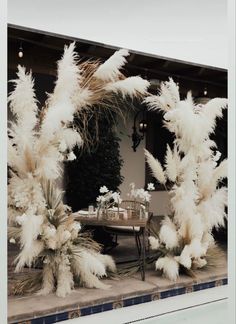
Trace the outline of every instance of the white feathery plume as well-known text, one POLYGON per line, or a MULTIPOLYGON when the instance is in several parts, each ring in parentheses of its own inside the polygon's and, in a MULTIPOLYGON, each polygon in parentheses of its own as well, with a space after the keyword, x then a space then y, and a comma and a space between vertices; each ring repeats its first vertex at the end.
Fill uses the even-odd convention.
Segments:
MULTIPOLYGON (((192 181, 197 179, 197 174, 198 166, 196 158, 193 150, 189 149, 188 153, 186 154, 185 155, 179 163, 178 174, 182 181, 188 183, 188 181, 192 181)), ((186 186, 186 184, 183 185, 186 186)))
MULTIPOLYGON (((21 168, 22 163, 22 159, 21 158, 18 154, 17 148, 14 145, 11 140, 11 139, 8 138, 8 151, 7 155, 8 159, 8 165, 12 167, 12 168, 17 170, 22 171, 22 166, 21 168)), ((23 164, 23 168, 24 170, 24 166, 23 164)))
POLYGON ((148 106, 150 111, 151 110, 161 110, 165 112, 166 112, 175 108, 177 104, 180 100, 179 93, 179 89, 178 85, 174 82, 172 78, 169 78, 169 81, 163 82, 161 84, 159 94, 158 96, 151 96, 147 97, 144 101, 148 106))
POLYGON ((199 133, 199 128, 196 122, 196 115, 193 110, 193 108, 187 99, 186 101, 180 101, 176 106, 176 108, 168 112, 164 115, 164 119, 167 121, 166 126, 170 131, 174 131, 179 138, 178 145, 179 143, 179 149, 183 152, 187 154, 190 147, 198 145, 199 133))
MULTIPOLYGON (((202 195, 202 196, 206 197, 208 192, 209 192, 209 186, 212 180, 212 178, 214 170, 214 165, 212 159, 209 158, 199 163, 197 173, 198 171, 198 175, 197 182, 199 190, 202 195)), ((213 190, 215 189, 214 187, 213 190)), ((211 193, 212 189, 210 192, 211 193)))
POLYGON ((218 151, 216 151, 214 156, 213 157, 213 161, 217 162, 220 158, 222 154, 218 151))
POLYGON ((138 94, 142 94, 143 96, 146 92, 150 84, 147 80, 145 80, 138 76, 132 76, 134 77, 129 77, 123 80, 120 80, 113 83, 109 83, 105 86, 105 90, 121 94, 124 99, 127 96, 133 97, 137 95, 138 94))
MULTIPOLYGON (((166 159, 166 176, 175 183, 170 191, 171 210, 173 217, 173 223, 169 227, 170 219, 166 218, 159 231, 159 238, 162 243, 166 243, 166 240, 176 238, 185 244, 180 252, 180 255, 174 257, 175 262, 179 263, 188 269, 193 268, 200 268, 206 265, 205 256, 209 247, 213 244, 214 240, 211 233, 213 227, 224 226, 225 208, 227 205, 227 189, 223 188, 217 189, 218 182, 227 176, 227 162, 226 160, 217 166, 217 162, 220 157, 220 153, 214 154, 212 150, 216 148, 216 143, 209 138, 210 134, 214 131, 216 124, 216 118, 222 118, 222 111, 227 105, 227 100, 218 98, 209 101, 206 105, 195 106, 191 93, 189 92, 185 101, 181 101, 177 95, 172 95, 166 84, 162 84, 159 97, 148 97, 146 101, 150 108, 159 109, 165 112, 164 116, 164 123, 167 129, 175 135, 174 148, 173 152, 167 146, 166 159), (173 159, 174 155, 176 162, 173 166, 173 159), (169 232, 174 229, 174 235, 169 232)), ((171 267, 163 258, 159 258, 157 262, 156 267, 163 270, 166 266, 166 271, 171 271, 171 267)), ((172 244, 171 240, 169 247, 174 256, 176 251, 176 244, 172 244)), ((152 161, 154 165, 155 160, 152 155, 152 161)), ((170 274, 169 277, 176 278, 170 274)))
POLYGON ((64 158, 62 154, 60 153, 56 147, 51 145, 52 146, 48 146, 46 151, 44 155, 43 154, 38 162, 37 167, 35 174, 36 175, 40 177, 45 178, 49 180, 54 180, 60 177, 62 172, 62 166, 60 162, 62 162, 64 158))
POLYGON ((107 81, 113 81, 117 80, 120 74, 120 70, 127 62, 126 58, 124 57, 129 56, 129 54, 128 50, 124 49, 119 49, 121 50, 116 51, 113 55, 102 64, 100 65, 94 74, 95 77, 102 80, 107 81))
MULTIPOLYGON (((212 157, 212 149, 215 148, 216 148, 216 143, 213 141, 209 139, 207 139, 198 147, 198 151, 197 152, 199 159, 203 161, 207 160, 211 155, 212 157)), ((214 156, 213 161, 216 161, 214 156)))
POLYGON ((43 222, 43 217, 44 216, 40 215, 25 214, 19 217, 18 216, 18 221, 21 225, 21 233, 20 242, 22 250, 15 260, 15 263, 17 263, 15 271, 18 272, 23 268, 25 264, 30 267, 35 259, 39 254, 43 250, 44 246, 43 242, 36 240, 41 231, 41 226, 43 222))
POLYGON ((60 130, 62 123, 67 124, 73 121, 73 117, 76 110, 76 106, 73 99, 74 93, 78 90, 79 86, 80 75, 80 71, 77 65, 77 56, 74 50, 75 48, 75 43, 71 43, 69 47, 65 46, 64 51, 63 57, 58 63, 58 77, 55 85, 54 92, 50 95, 48 100, 49 106, 44 118, 42 125, 41 132, 42 136, 48 138, 49 141, 56 131, 60 130))
POLYGON ((48 142, 52 139, 56 132, 60 130, 62 126, 62 124, 68 124, 68 123, 73 121, 73 119, 75 111, 75 106, 74 106, 69 98, 65 96, 62 100, 61 98, 60 101, 54 105, 51 105, 47 112, 43 121, 41 129, 42 139, 47 139, 48 142))
POLYGON ((192 267, 193 269, 197 269, 202 268, 207 265, 207 263, 206 259, 202 258, 195 258, 192 263, 192 267))
POLYGON ((179 169, 181 160, 177 145, 175 144, 177 143, 174 143, 174 147, 172 153, 173 160, 175 161, 176 171, 177 176, 179 173, 179 169))
POLYGON ((67 129, 63 129, 62 133, 62 137, 65 142, 67 149, 72 150, 76 145, 81 146, 83 142, 81 137, 79 133, 77 131, 70 128, 65 128, 67 129))
POLYGON ((89 106, 91 105, 90 101, 93 94, 93 92, 87 88, 80 88, 82 89, 78 89, 73 95, 72 100, 73 104, 77 107, 77 111, 80 111, 87 106, 89 106))
POLYGON ((215 121, 217 117, 220 118, 221 118, 223 114, 222 111, 223 109, 227 108, 228 102, 228 100, 224 98, 216 98, 212 99, 204 105, 201 111, 201 112, 210 123, 211 127, 211 133, 215 127, 215 121))
POLYGON ((199 258, 203 256, 205 256, 206 251, 204 247, 198 239, 193 239, 189 245, 185 245, 185 246, 181 253, 179 257, 176 257, 176 260, 185 267, 185 268, 190 269, 192 265, 192 259, 195 258, 199 258))
POLYGON ((74 91, 76 91, 79 85, 80 77, 81 79, 80 72, 81 72, 78 67, 77 63, 78 59, 78 55, 75 51, 75 41, 68 46, 66 44, 64 47, 64 52, 62 58, 58 61, 57 66, 57 79, 53 93, 49 97, 50 105, 54 105, 65 96, 70 97, 73 95, 74 91))
POLYGON ((149 239, 150 246, 152 250, 157 250, 159 248, 160 244, 159 239, 152 236, 149 236, 148 240, 149 239))
POLYGON ((92 273, 97 276, 100 277, 106 276, 106 270, 104 265, 101 260, 100 258, 100 260, 93 254, 95 253, 89 253, 88 251, 82 250, 81 250, 80 254, 81 264, 81 268, 85 267, 87 271, 92 273))
POLYGON ((163 275, 172 281, 176 281, 178 277, 179 273, 179 264, 175 259, 175 258, 170 256, 166 256, 158 259, 155 264, 156 268, 156 270, 161 270, 163 271, 163 275))
POLYGON ((54 287, 55 281, 52 267, 50 264, 44 263, 43 272, 43 280, 42 287, 37 293, 37 295, 41 295, 44 296, 49 294, 53 292, 54 291, 54 287))
POLYGON ((227 108, 227 99, 221 98, 217 98, 210 100, 207 104, 203 105, 196 115, 196 119, 197 119, 196 123, 201 130, 198 135, 199 141, 203 142, 203 141, 207 139, 211 133, 213 133, 216 126, 216 119, 218 118, 222 118, 223 114, 222 110, 226 108, 227 108))
POLYGON ((194 238, 191 242, 188 247, 189 247, 189 251, 191 258, 198 258, 205 255, 206 252, 204 248, 201 243, 201 240, 197 239, 199 238, 194 238))
POLYGON ((174 186, 170 193, 172 197, 171 200, 172 207, 174 212, 174 222, 179 226, 180 226, 185 223, 188 223, 189 219, 193 219, 196 213, 196 202, 198 198, 198 193, 196 187, 194 183, 190 178, 190 180, 186 179, 180 186, 174 186))
POLYGON ((34 85, 34 81, 32 78, 32 72, 26 73, 25 67, 18 65, 18 71, 17 73, 18 79, 11 81, 15 83, 15 88, 8 97, 8 101, 10 102, 10 108, 13 113, 16 117, 18 126, 21 128, 21 131, 31 135, 30 133, 34 128, 36 124, 37 118, 36 116, 38 107, 37 106, 37 101, 35 97, 34 85))
POLYGON ((189 238, 192 239, 197 239, 201 240, 203 235, 204 229, 204 225, 202 221, 201 215, 199 213, 195 212, 195 214, 190 213, 190 215, 188 223, 189 238))
POLYGON ((228 177, 227 176, 227 167, 228 163, 227 159, 225 159, 214 169, 213 176, 214 180, 216 183, 224 178, 228 177))
POLYGON ((156 160, 151 153, 145 149, 144 152, 145 152, 146 160, 151 170, 153 175, 161 184, 165 184, 166 182, 165 174, 161 165, 157 158, 156 160))
POLYGON ((152 96, 148 96, 142 101, 148 106, 148 110, 152 111, 152 110, 156 111, 154 110, 162 110, 161 107, 161 105, 159 103, 159 96, 155 95, 150 95, 152 96))
POLYGON ((209 249, 207 248, 214 246, 215 244, 214 238, 212 234, 206 231, 203 233, 202 240, 202 245, 206 252, 209 249))
POLYGON ((170 181, 175 182, 178 172, 177 168, 176 159, 176 154, 174 155, 171 150, 168 144, 167 143, 167 147, 165 159, 165 173, 167 177, 170 181))
POLYGON ((171 97, 174 104, 173 107, 180 101, 179 91, 179 87, 177 83, 176 84, 170 76, 169 81, 165 81, 164 84, 164 85, 161 89, 162 92, 163 90, 163 88, 167 89, 169 93, 169 94, 171 97))
POLYGON ((67 161, 72 161, 76 159, 76 156, 73 152, 72 150, 67 156, 67 161))
POLYGON ((106 255, 99 253, 97 253, 93 252, 96 258, 103 264, 105 268, 113 272, 117 271, 116 270, 116 265, 114 261, 110 255, 106 255))
POLYGON ((69 259, 68 261, 68 256, 63 255, 61 258, 60 262, 58 263, 57 276, 57 284, 56 295, 59 297, 64 297, 69 294, 70 294, 74 286, 73 275, 71 271, 70 264, 69 259))
MULTIPOLYGON (((13 81, 15 84, 15 88, 9 96, 8 100, 10 103, 10 108, 13 113, 15 118, 15 122, 11 122, 9 127, 9 134, 10 138, 8 141, 9 165, 15 168, 20 173, 30 172, 32 170, 27 170, 27 163, 25 155, 26 149, 28 153, 33 150, 34 144, 34 129, 36 125, 37 119, 37 101, 35 97, 34 86, 34 82, 32 78, 32 73, 26 73, 25 68, 19 65, 17 75, 18 79, 13 81)), ((31 158, 33 156, 31 153, 31 158)))
POLYGON ((186 269, 190 269, 192 264, 192 260, 190 255, 189 246, 190 245, 185 245, 185 246, 180 255, 181 256, 176 256, 175 259, 179 264, 183 265, 186 269))
POLYGON ((48 248, 54 250, 56 249, 57 245, 56 232, 57 232, 55 227, 52 225, 44 224, 42 227, 42 235, 44 238, 46 242, 45 242, 48 248))
POLYGON ((16 220, 17 216, 19 216, 19 212, 15 209, 13 207, 9 206, 8 209, 8 226, 16 226, 18 224, 16 220))
POLYGON ((63 225, 59 225, 56 232, 56 236, 57 248, 60 248, 62 246, 71 239, 71 234, 69 230, 65 227, 65 225, 61 224, 63 225))
POLYGON ((32 174, 29 173, 26 178, 21 178, 14 174, 9 180, 8 191, 8 203, 13 206, 27 212, 29 208, 38 212, 40 212, 45 209, 46 203, 43 194, 41 186, 37 179, 34 178, 32 174))
POLYGON ((105 284, 100 281, 98 277, 105 276, 106 274, 105 267, 95 256, 90 253, 86 252, 85 250, 81 251, 78 257, 74 258, 73 257, 72 263, 73 271, 83 285, 88 288, 95 288, 106 289, 110 288, 110 286, 105 284))
POLYGON ((36 240, 37 236, 41 233, 41 226, 43 222, 43 217, 44 216, 40 215, 23 214, 22 216, 19 216, 18 221, 21 225, 22 233, 20 242, 23 248, 30 249, 33 241, 36 240))
POLYGON ((167 215, 164 220, 162 222, 159 234, 160 241, 165 244, 166 248, 171 250, 177 247, 179 242, 178 241, 178 236, 175 225, 174 224, 167 215))
POLYGON ((14 261, 16 264, 15 272, 17 272, 21 271, 24 267, 26 265, 29 267, 31 267, 34 261, 38 258, 40 254, 43 250, 44 248, 44 244, 43 242, 38 240, 34 240, 33 242, 32 240, 31 248, 29 249, 23 248, 19 254, 14 261))
POLYGON ((207 200, 203 200, 199 203, 198 207, 198 211, 202 218, 202 222, 204 223, 205 228, 207 231, 211 231, 214 226, 217 228, 221 226, 224 226, 224 220, 226 216, 225 212, 225 208, 227 205, 227 188, 223 187, 221 188, 216 190, 214 194, 209 198, 207 200))

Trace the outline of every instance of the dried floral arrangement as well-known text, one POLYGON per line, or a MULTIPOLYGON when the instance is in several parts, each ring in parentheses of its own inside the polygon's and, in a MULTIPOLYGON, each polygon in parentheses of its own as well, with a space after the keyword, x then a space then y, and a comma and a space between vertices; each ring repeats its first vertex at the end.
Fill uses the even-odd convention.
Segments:
MULTIPOLYGON (((154 184, 150 182, 147 186, 147 191, 142 188, 135 188, 135 183, 130 184, 131 189, 127 196, 132 200, 125 200, 123 201, 121 197, 120 192, 114 192, 110 190, 104 185, 99 189, 100 195, 96 198, 97 204, 97 214, 99 218, 99 213, 104 211, 106 213, 110 208, 112 211, 116 210, 119 216, 119 211, 124 211, 124 215, 123 219, 127 219, 128 217, 127 213, 127 209, 133 209, 136 214, 139 213, 139 217, 148 217, 149 205, 151 198, 150 190, 151 191, 155 190, 154 184), (123 202, 125 206, 121 206, 127 208, 120 208, 122 203, 123 202), (139 210, 137 207, 138 204, 139 210)), ((132 215, 129 216, 132 217, 132 215)))
POLYGON ((97 108, 100 103, 112 102, 112 98, 118 93, 124 98, 128 96, 133 97, 146 94, 149 83, 138 76, 125 78, 120 70, 126 62, 125 57, 129 55, 127 50, 119 50, 104 63, 88 61, 81 64, 75 50, 75 43, 65 46, 63 57, 58 61, 57 72, 57 79, 53 93, 49 94, 44 108, 39 112, 34 90, 34 83, 31 72, 27 73, 24 67, 18 66, 18 79, 14 80, 15 88, 9 97, 9 105, 15 119, 11 124, 9 130, 8 153, 8 164, 10 171, 10 176, 8 188, 8 210, 9 228, 8 235, 11 242, 19 242, 21 250, 15 261, 16 265, 15 271, 20 272, 24 266, 30 267, 40 260, 43 265, 42 275, 35 275, 20 281, 15 288, 15 293, 33 292, 35 288, 39 288, 38 294, 47 294, 55 291, 58 296, 63 297, 70 293, 76 282, 87 287, 93 287, 105 289, 109 287, 101 282, 100 278, 106 276, 106 270, 115 271, 115 263, 111 257, 100 253, 100 246, 86 233, 81 232, 80 224, 74 221, 70 208, 63 203, 62 192, 59 188, 58 181, 63 174, 62 162, 76 158, 73 152, 74 145, 82 145, 86 134, 85 130, 80 132, 73 127, 73 120, 75 116, 82 119, 90 111, 97 108))
POLYGON ((225 209, 227 205, 227 188, 219 185, 220 181, 227 176, 227 159, 219 162, 221 154, 217 149, 215 142, 210 139, 210 135, 214 132, 217 118, 221 118, 223 109, 227 108, 227 99, 219 98, 212 99, 204 105, 195 105, 190 92, 188 94, 186 100, 180 100, 178 85, 171 79, 161 84, 160 93, 155 96, 148 96, 145 100, 150 109, 163 111, 164 124, 167 129, 174 134, 175 138, 172 150, 168 145, 167 148, 164 167, 150 152, 145 151, 146 159, 154 177, 164 186, 168 180, 170 187, 169 191, 171 212, 163 221, 159 230, 151 232, 150 243, 152 249, 160 252, 160 256, 155 263, 156 269, 162 271, 163 275, 174 281, 178 278, 180 267, 190 273, 194 269, 203 268, 207 263, 207 257, 215 243, 212 233, 213 227, 224 226, 224 220, 226 216, 225 209))

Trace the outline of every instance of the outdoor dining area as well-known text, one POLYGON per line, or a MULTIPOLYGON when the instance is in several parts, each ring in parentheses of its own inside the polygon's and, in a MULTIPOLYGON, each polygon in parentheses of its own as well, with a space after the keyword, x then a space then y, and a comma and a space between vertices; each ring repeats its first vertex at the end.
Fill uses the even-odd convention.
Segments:
POLYGON ((37 324, 53 323, 68 319, 161 299, 227 284, 227 255, 226 238, 218 241, 217 232, 227 226, 227 155, 224 136, 216 131, 215 137, 211 137, 218 125, 216 121, 226 121, 227 98, 205 98, 204 103, 195 103, 191 93, 185 93, 171 76, 161 81, 157 94, 148 90, 151 84, 146 77, 126 75, 122 72, 130 54, 126 49, 115 50, 106 60, 78 59, 76 42, 67 42, 57 64, 56 76, 47 79, 52 89, 50 95, 42 77, 39 89, 41 103, 37 100, 32 72, 28 72, 24 66, 18 65, 15 78, 11 83, 9 91, 8 170, 8 320, 10 324, 37 324))

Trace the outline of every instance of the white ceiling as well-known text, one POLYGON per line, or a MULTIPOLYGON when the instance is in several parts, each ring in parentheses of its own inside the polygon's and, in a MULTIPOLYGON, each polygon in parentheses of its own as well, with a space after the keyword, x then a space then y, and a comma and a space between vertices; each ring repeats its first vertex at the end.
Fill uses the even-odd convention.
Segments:
POLYGON ((175 1, 169 0, 54 0, 8 0, 8 22, 11 24, 76 38, 83 39, 118 47, 130 49, 139 52, 147 53, 168 58, 172 58, 194 63, 222 68, 227 68, 228 62, 227 11, 227 0, 181 0, 175 1))

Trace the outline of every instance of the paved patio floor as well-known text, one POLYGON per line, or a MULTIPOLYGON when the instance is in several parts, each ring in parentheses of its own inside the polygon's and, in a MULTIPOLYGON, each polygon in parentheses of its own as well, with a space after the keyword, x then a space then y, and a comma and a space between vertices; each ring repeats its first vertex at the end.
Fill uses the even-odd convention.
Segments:
MULTIPOLYGON (((11 296, 11 287, 16 277, 10 264, 16 252, 12 247, 9 252, 9 295, 8 309, 9 323, 25 323, 29 324, 38 323, 53 323, 70 318, 91 314, 112 309, 169 297, 202 289, 209 288, 225 284, 227 283, 227 271, 226 252, 224 259, 219 260, 218 266, 213 269, 207 269, 204 271, 198 271, 195 279, 182 274, 175 284, 164 278, 153 269, 146 270, 146 280, 142 282, 140 273, 136 273, 131 277, 120 280, 116 280, 104 279, 104 282, 112 285, 109 290, 78 288, 73 291, 72 294, 64 298, 60 298, 52 294, 45 296, 38 296, 34 295, 18 297, 16 296, 11 296)), ((109 253, 117 260, 125 259, 136 254, 136 250, 135 243, 133 238, 120 238, 118 239, 119 245, 109 253)))

